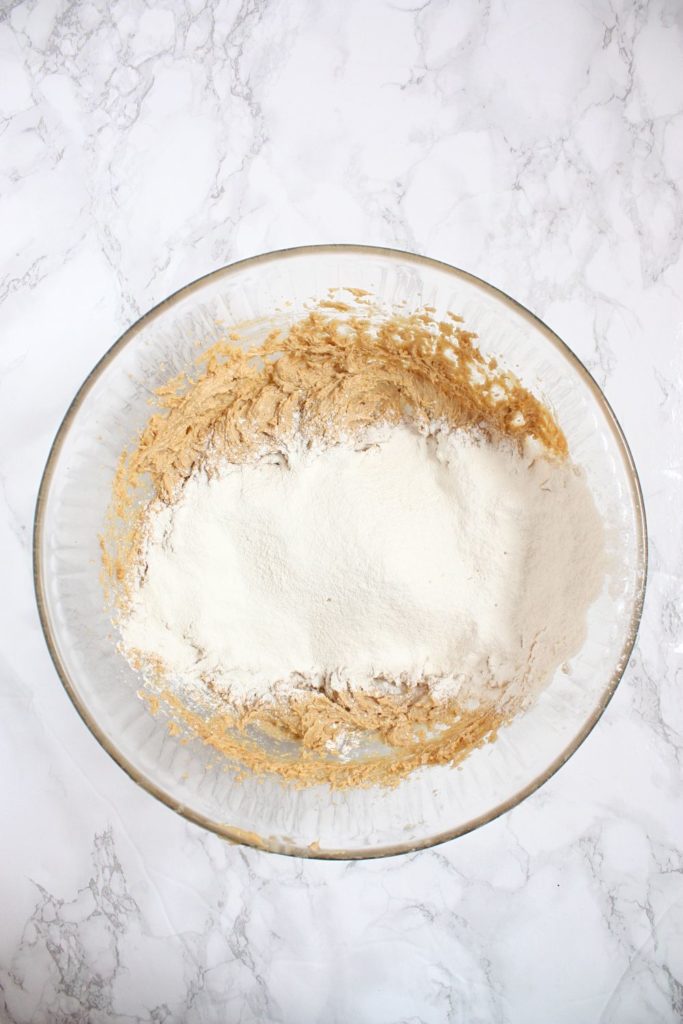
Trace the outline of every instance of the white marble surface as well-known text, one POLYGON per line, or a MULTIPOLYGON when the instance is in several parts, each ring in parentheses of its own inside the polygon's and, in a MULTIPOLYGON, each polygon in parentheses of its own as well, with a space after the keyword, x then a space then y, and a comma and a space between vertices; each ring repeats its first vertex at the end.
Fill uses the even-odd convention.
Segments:
POLYGON ((683 581, 681 424, 683 417, 683 45, 681 0, 425 0, 162 0, 3 0, 0 9, 0 346, 2 621, 0 716, 0 1020, 10 1022, 266 1022, 274 1024, 436 1024, 440 1022, 546 1024, 671 1022, 683 1019, 683 581), (494 282, 541 314, 587 362, 619 415, 641 472, 651 531, 651 580, 637 650, 603 721, 564 769, 523 805, 475 833, 434 850, 383 862, 340 864, 296 861, 230 846, 182 820, 136 787, 90 737, 62 690, 41 637, 32 591, 30 539, 36 489, 52 437, 73 392, 101 354, 134 318, 177 287, 218 265, 271 248, 321 241, 357 241, 405 247, 460 265, 494 282))

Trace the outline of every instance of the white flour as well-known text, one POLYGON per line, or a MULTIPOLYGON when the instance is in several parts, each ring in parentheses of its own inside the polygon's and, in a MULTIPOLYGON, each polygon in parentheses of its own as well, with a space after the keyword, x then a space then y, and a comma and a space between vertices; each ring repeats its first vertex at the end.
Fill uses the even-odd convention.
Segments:
POLYGON ((537 690, 582 644, 587 608, 601 589, 603 528, 583 477, 572 466, 477 442, 470 434, 438 431, 425 437, 405 425, 370 434, 363 445, 307 450, 301 442, 273 457, 243 465, 226 464, 218 475, 194 474, 174 506, 157 505, 152 513, 145 553, 146 568, 135 587, 130 615, 121 624, 124 649, 162 658, 172 678, 185 688, 204 687, 208 679, 238 702, 287 692, 297 685, 384 689, 427 679, 436 692, 476 700, 492 685, 517 693, 537 690))

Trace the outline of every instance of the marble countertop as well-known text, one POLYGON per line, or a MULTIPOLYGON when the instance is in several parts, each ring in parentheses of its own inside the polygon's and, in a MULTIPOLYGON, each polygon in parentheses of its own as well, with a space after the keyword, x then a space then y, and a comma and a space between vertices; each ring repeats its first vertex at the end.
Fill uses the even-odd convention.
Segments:
POLYGON ((681 424, 683 419, 683 43, 679 0, 489 0, 344 0, 161 0, 6 0, 0 7, 0 396, 0 518, 3 582, 0 712, 0 1020, 8 1022, 266 1022, 270 1024, 479 1024, 633 1024, 680 1021, 683 1016, 683 577, 681 424), (84 376, 126 326, 172 290, 219 265, 272 248, 333 240, 403 247, 453 263, 490 280, 533 309, 567 340, 605 389, 635 454, 646 499, 651 539, 649 587, 639 641, 621 685, 598 727, 566 766, 524 804, 473 834, 428 851, 384 861, 351 863, 304 862, 232 846, 184 821, 135 786, 93 740, 60 685, 41 636, 32 590, 31 529, 38 481, 59 420, 84 376))

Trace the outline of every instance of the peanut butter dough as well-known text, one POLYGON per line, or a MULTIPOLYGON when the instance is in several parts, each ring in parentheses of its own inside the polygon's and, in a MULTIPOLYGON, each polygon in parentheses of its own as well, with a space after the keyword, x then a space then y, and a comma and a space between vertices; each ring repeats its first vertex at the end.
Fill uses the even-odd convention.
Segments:
MULTIPOLYGON (((431 309, 381 315, 365 297, 350 290, 352 301, 325 300, 283 334, 271 332, 260 347, 243 349, 236 333, 203 352, 193 373, 178 376, 157 391, 159 410, 152 416, 131 450, 123 453, 116 472, 110 514, 102 541, 103 577, 118 614, 125 613, 131 585, 138 572, 149 500, 173 503, 189 476, 200 467, 210 472, 223 461, 244 462, 261 453, 277 450, 279 440, 297 433, 317 443, 334 444, 376 423, 443 423, 449 427, 475 429, 493 444, 505 437, 522 445, 531 439, 548 454, 563 460, 567 455, 566 439, 549 411, 513 376, 482 356, 472 335, 454 314, 437 322, 431 309)), ((520 711, 517 702, 503 700, 473 709, 435 700, 426 683, 394 694, 342 693, 331 689, 238 708, 223 704, 208 679, 205 701, 191 708, 168 685, 163 664, 141 658, 138 666, 146 672, 149 708, 167 716, 170 730, 201 739, 243 772, 273 773, 302 785, 324 783, 337 787, 394 784, 417 767, 428 764, 459 764, 472 749, 494 738, 499 727, 520 711), (346 759, 338 753, 344 738, 370 736, 378 740, 377 755, 346 759), (297 753, 273 753, 279 744, 262 744, 254 735, 282 741, 297 753)))

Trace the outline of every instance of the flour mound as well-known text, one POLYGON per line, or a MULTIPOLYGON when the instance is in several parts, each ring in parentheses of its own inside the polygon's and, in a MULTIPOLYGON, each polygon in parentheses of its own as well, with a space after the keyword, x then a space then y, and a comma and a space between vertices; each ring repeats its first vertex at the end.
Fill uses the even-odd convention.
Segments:
POLYGON ((320 689, 387 693, 427 686, 435 696, 476 704, 497 690, 503 700, 534 694, 583 643, 587 610, 602 586, 602 524, 583 475, 571 463, 505 442, 488 444, 467 431, 399 425, 368 430, 354 440, 326 447, 309 445, 299 436, 281 442, 280 450, 238 465, 224 461, 213 471, 195 470, 172 505, 157 500, 149 510, 140 571, 133 585, 129 609, 120 622, 124 652, 163 665, 168 676, 184 692, 202 691, 209 683, 235 705, 274 700, 300 690, 320 689))

